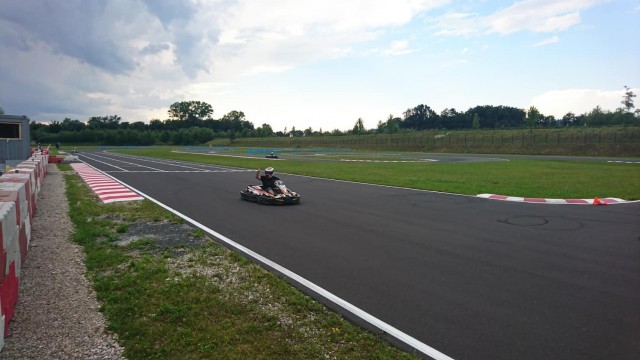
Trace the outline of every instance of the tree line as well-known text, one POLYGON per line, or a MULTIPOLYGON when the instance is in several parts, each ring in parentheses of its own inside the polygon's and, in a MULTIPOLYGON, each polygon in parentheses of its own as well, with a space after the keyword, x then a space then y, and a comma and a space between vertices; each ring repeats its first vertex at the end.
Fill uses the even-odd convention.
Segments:
POLYGON ((334 130, 329 132, 308 128, 304 130, 297 130, 294 126, 289 130, 275 131, 266 123, 259 127, 248 121, 242 111, 232 111, 217 119, 212 118, 213 108, 209 103, 198 101, 189 101, 177 102, 170 106, 167 120, 154 119, 147 123, 140 121, 131 123, 123 121, 119 115, 95 116, 90 118, 85 122, 75 119, 66 118, 61 121, 53 121, 48 124, 30 122, 32 140, 42 143, 87 143, 109 145, 152 145, 156 144, 179 145, 193 145, 205 143, 217 138, 288 136, 304 136, 410 132, 428 130, 540 128, 587 126, 608 126, 612 125, 635 126, 640 125, 640 110, 635 110, 633 99, 636 95, 625 85, 626 92, 621 102, 622 106, 615 111, 603 110, 598 106, 591 111, 580 115, 569 112, 559 119, 552 116, 546 116, 533 106, 525 110, 513 107, 487 105, 474 107, 460 113, 454 109, 445 109, 439 114, 427 105, 421 104, 406 110, 400 118, 390 114, 386 120, 380 120, 375 129, 366 129, 363 120, 359 118, 352 129, 347 131, 334 130))

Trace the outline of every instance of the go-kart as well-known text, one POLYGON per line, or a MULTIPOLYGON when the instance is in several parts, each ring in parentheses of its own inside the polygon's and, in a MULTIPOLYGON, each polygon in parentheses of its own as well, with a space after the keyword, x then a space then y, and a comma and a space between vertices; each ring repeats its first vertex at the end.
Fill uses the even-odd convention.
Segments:
POLYGON ((281 205, 298 204, 300 200, 300 196, 295 192, 292 191, 287 188, 283 181, 277 180, 275 183, 276 187, 273 194, 262 189, 261 185, 248 185, 246 189, 241 192, 241 199, 268 205, 281 205))
POLYGON ((273 153, 271 153, 267 155, 266 154, 266 158, 274 159, 278 159, 279 157, 279 156, 272 152, 273 153))

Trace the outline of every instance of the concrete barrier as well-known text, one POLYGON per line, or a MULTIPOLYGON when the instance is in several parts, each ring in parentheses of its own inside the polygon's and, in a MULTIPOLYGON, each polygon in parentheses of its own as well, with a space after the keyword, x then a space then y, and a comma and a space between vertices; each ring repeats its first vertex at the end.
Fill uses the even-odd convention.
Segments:
POLYGON ((31 223, 35 214, 37 197, 36 195, 35 180, 33 172, 21 172, 19 173, 7 173, 0 176, 0 183, 16 183, 23 184, 25 189, 26 196, 28 203, 28 212, 31 223))
POLYGON ((14 202, 0 202, 0 217, 1 229, 0 236, 2 239, 0 253, 2 257, 0 261, 4 263, 0 270, 2 274, 0 281, 0 304, 3 323, 2 324, 3 333, 0 333, 0 341, 3 343, 9 329, 9 323, 13 317, 14 309, 18 299, 19 271, 21 264, 21 258, 16 224, 17 220, 16 206, 14 202))
POLYGON ((0 295, 0 352, 2 351, 4 344, 4 336, 5 330, 4 332, 5 324, 5 317, 2 311, 2 299, 0 295))
MULTIPOLYGON (((26 197, 26 193, 24 185, 19 183, 12 183, 0 182, 0 201, 9 202, 13 201, 16 205, 16 225, 18 228, 18 240, 19 252, 21 263, 27 260, 26 258, 31 237, 31 221, 29 216, 28 203, 26 197)), ((16 270, 18 277, 20 269, 19 266, 16 270)))
POLYGON ((49 157, 46 152, 42 154, 33 154, 30 159, 18 164, 15 169, 0 176, 0 221, 1 225, 0 238, 0 353, 4 345, 4 337, 9 333, 9 325, 13 317, 19 294, 20 275, 22 264, 26 261, 31 239, 31 227, 36 209, 37 195, 41 190, 41 185, 45 176, 49 157))

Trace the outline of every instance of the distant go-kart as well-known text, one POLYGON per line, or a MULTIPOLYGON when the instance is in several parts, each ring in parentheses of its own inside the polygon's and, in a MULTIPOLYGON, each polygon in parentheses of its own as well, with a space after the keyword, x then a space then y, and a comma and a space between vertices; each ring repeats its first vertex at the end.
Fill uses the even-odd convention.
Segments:
POLYGON ((267 155, 266 154, 266 158, 277 159, 279 158, 279 156, 272 152, 273 153, 271 153, 267 155))
POLYGON ((288 189, 282 180, 278 180, 275 182, 276 188, 272 194, 262 189, 261 185, 248 185, 246 189, 241 192, 241 199, 262 204, 273 205, 291 205, 300 203, 300 198, 299 194, 288 189))

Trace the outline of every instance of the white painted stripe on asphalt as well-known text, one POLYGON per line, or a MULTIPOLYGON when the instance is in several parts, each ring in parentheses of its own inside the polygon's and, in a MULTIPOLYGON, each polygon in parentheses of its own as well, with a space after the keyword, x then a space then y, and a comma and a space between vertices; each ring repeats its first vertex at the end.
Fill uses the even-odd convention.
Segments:
MULTIPOLYGON (((142 157, 109 152, 108 154, 116 158, 120 157, 122 158, 133 159, 153 163, 157 163, 163 165, 167 165, 190 169, 194 169, 190 171, 186 170, 180 171, 174 171, 177 172, 189 172, 194 171, 196 172, 204 170, 200 167, 197 166, 200 164, 186 165, 185 166, 185 162, 165 161, 156 160, 157 158, 146 157, 142 157)), ((173 171, 166 171, 169 172, 175 172, 173 171)))
POLYGON ((90 187, 93 189, 96 190, 112 190, 124 188, 125 187, 119 184, 117 185, 99 186, 90 187))
POLYGON ((347 162, 356 162, 377 163, 411 163, 430 162, 437 162, 440 160, 431 159, 409 160, 364 160, 344 159, 340 159, 340 161, 347 162))
MULTIPOLYGON (((198 173, 221 172, 230 172, 255 171, 252 169, 243 169, 226 167, 213 164, 191 163, 183 161, 167 159, 157 160, 154 158, 106 152, 109 155, 115 157, 116 159, 103 155, 96 154, 93 156, 98 156, 102 158, 131 164, 134 165, 137 163, 128 162, 117 159, 118 157, 133 160, 137 160, 171 166, 180 167, 193 170, 129 170, 118 168, 122 170, 116 171, 103 171, 106 173, 120 173, 124 172, 131 173, 155 173, 159 172, 168 173, 198 173)), ((117 168, 116 166, 106 162, 97 160, 90 156, 83 155, 90 159, 117 168)), ((139 166, 145 167, 143 164, 139 166)), ((155 169, 150 167, 148 168, 155 169)))
POLYGON ((83 154, 83 156, 88 158, 94 161, 104 164, 108 166, 113 167, 125 172, 127 171, 126 169, 122 168, 106 162, 98 160, 86 155, 87 154, 83 154))
POLYGON ((101 198, 101 201, 106 204, 114 202, 120 202, 138 200, 144 200, 144 198, 140 196, 136 196, 134 197, 112 198, 111 199, 107 198, 101 198))
POLYGON ((113 195, 134 194, 132 191, 126 188, 122 187, 121 189, 116 189, 96 190, 94 188, 94 192, 99 195, 113 195))
POLYGON ((114 159, 107 157, 103 155, 93 154, 95 156, 107 159, 113 161, 119 162, 130 165, 138 167, 149 168, 147 169, 155 170, 158 172, 164 172, 164 170, 155 168, 148 166, 130 162, 122 160, 114 159))
POLYGON ((545 199, 546 203, 551 204, 567 204, 567 201, 564 199, 545 199))
POLYGON ((280 161, 285 159, 275 158, 256 157, 237 155, 222 154, 212 153, 196 153, 192 152, 176 151, 171 151, 175 153, 180 153, 198 155, 218 156, 225 157, 243 158, 260 160, 260 159, 265 160, 280 161))
POLYGON ((104 178, 99 180, 98 179, 86 180, 84 181, 90 184, 116 184, 118 183, 110 179, 102 177, 104 178))
MULTIPOLYGON (((295 273, 217 232, 181 213, 125 183, 120 181, 125 186, 133 190, 145 198, 189 222, 211 235, 235 249, 239 251, 247 254, 251 257, 318 294, 350 313, 407 345, 436 360, 452 360, 454 359, 377 318, 370 314, 295 273)), ((105 175, 119 181, 110 175, 105 173, 105 175)), ((102 172, 95 168, 93 168, 97 171, 102 172)))
POLYGON ((130 173, 160 173, 158 172, 167 173, 226 173, 230 172, 251 171, 256 171, 253 169, 245 169, 241 170, 195 170, 191 171, 187 170, 179 170, 173 171, 169 170, 161 171, 136 171, 138 170, 130 171, 105 171, 105 173, 121 173, 125 172, 130 173))

